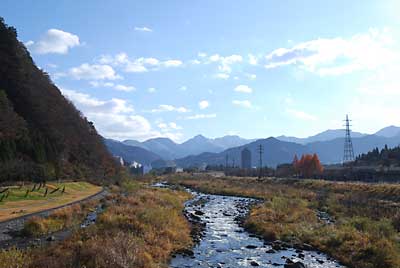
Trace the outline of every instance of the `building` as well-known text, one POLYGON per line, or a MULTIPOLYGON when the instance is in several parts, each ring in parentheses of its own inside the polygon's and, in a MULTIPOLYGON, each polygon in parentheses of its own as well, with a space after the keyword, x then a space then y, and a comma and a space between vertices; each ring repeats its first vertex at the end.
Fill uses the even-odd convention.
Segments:
POLYGON ((252 165, 250 164, 252 163, 251 158, 251 152, 248 148, 244 148, 241 153, 241 168, 246 169, 250 169, 252 165))

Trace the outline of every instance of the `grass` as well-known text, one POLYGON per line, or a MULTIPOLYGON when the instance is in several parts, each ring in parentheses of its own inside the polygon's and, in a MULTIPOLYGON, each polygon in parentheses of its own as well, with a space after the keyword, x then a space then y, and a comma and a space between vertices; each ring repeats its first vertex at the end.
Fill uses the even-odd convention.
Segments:
POLYGON ((76 204, 53 211, 48 217, 40 217, 36 216, 32 217, 24 223, 24 227, 21 233, 27 236, 39 236, 52 233, 58 231, 69 228, 74 228, 80 225, 87 215, 99 202, 98 200, 90 200, 80 204, 76 204))
MULTIPOLYGON (((31 191, 34 187, 34 185, 25 185, 22 187, 17 186, 9 187, 7 198, 4 198, 0 203, 0 221, 6 220, 32 213, 56 207, 86 198, 101 191, 101 187, 85 182, 66 182, 64 183, 47 183, 45 187, 38 189, 38 185, 36 185, 35 190, 31 191), (57 191, 52 193, 54 189, 60 189, 57 191), (65 185, 65 190, 63 193, 62 191, 65 185), (47 196, 45 193, 47 188, 47 196), (25 194, 29 191, 28 195, 25 194)), ((0 195, 6 195, 6 192, 0 195)))
POLYGON ((84 229, 77 230, 71 238, 47 248, 37 248, 33 249, 4 251, 0 252, 0 260, 6 258, 7 262, 2 263, 2 267, 12 268, 21 267, 33 268, 58 267, 62 268, 73 267, 102 268, 110 267, 123 268, 145 268, 166 267, 172 253, 192 246, 192 240, 190 236, 190 226, 182 212, 184 204, 191 196, 185 191, 152 188, 144 184, 126 180, 120 187, 112 186, 111 193, 104 202, 106 209, 98 218, 96 224, 84 229), (25 259, 24 266, 16 266, 13 259, 25 259))
POLYGON ((168 180, 174 183, 192 187, 204 192, 229 195, 250 196, 260 198, 265 202, 253 207, 245 223, 246 228, 268 240, 280 239, 295 244, 308 243, 339 260, 348 267, 379 268, 400 268, 400 185, 388 184, 340 183, 314 180, 272 179, 259 180, 251 178, 213 178, 209 177, 193 178, 172 177, 168 180), (328 212, 331 217, 335 220, 335 224, 328 224, 317 217, 316 210, 328 212))

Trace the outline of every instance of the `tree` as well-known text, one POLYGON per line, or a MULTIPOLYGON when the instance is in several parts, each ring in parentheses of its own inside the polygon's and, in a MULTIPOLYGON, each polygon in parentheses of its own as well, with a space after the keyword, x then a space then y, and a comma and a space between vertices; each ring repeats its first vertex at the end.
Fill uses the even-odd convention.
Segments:
POLYGON ((300 161, 298 161, 296 166, 295 167, 297 170, 300 176, 307 177, 309 177, 320 174, 323 172, 323 168, 317 155, 318 154, 312 154, 314 155, 308 154, 306 154, 301 157, 300 161))

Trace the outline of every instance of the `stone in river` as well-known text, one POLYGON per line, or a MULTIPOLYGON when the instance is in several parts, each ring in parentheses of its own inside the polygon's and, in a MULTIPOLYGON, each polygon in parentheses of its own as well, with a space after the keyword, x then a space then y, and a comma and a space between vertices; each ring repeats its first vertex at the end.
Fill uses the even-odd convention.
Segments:
POLYGON ((259 264, 255 261, 251 261, 250 264, 252 266, 259 266, 259 264))

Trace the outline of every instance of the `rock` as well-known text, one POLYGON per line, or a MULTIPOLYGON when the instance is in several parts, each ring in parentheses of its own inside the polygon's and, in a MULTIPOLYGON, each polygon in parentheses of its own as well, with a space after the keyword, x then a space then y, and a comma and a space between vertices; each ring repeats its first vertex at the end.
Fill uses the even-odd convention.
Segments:
POLYGON ((255 249, 258 247, 254 245, 247 245, 246 248, 249 249, 255 249))
POLYGON ((299 253, 298 255, 298 259, 299 258, 303 259, 305 256, 303 253, 299 253))
POLYGON ((314 248, 310 245, 305 243, 302 245, 302 249, 305 250, 313 250, 314 248))
POLYGON ((272 250, 273 249, 277 251, 283 250, 282 249, 282 247, 278 244, 273 244, 272 246, 272 250))
POLYGON ((286 263, 284 266, 284 268, 306 268, 306 267, 303 263, 299 262, 294 262, 290 263, 286 263))
POLYGON ((195 215, 200 215, 198 216, 204 215, 204 212, 200 211, 201 210, 196 210, 195 213, 195 215))
POLYGON ((250 264, 252 266, 259 266, 259 264, 255 261, 251 261, 250 264))
POLYGON ((176 250, 175 254, 179 254, 185 256, 190 256, 190 257, 194 256, 194 252, 190 249, 181 249, 177 251, 176 250))
POLYGON ((321 264, 325 263, 324 262, 323 260, 317 259, 317 262, 321 264))
POLYGON ((265 252, 271 254, 276 253, 277 252, 273 249, 270 249, 265 252))

